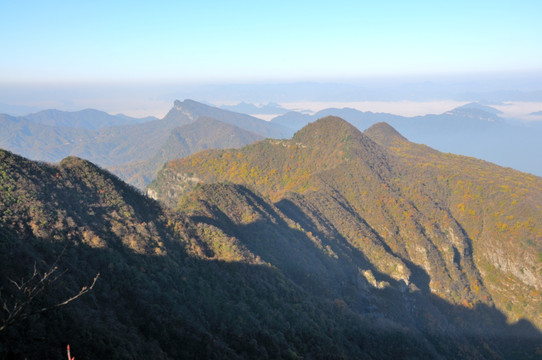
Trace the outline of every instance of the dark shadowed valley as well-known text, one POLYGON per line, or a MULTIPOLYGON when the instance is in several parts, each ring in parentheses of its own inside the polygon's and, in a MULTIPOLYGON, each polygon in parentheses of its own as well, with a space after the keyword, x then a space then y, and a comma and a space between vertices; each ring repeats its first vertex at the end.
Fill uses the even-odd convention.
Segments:
MULTIPOLYGON (((262 122, 248 131, 244 122, 212 119, 214 108, 192 120, 183 105, 200 106, 187 101, 176 105, 169 115, 187 122, 175 122, 159 148, 146 152, 152 157, 138 160, 131 169, 157 175, 144 193, 86 159, 69 156, 54 164, 32 161, 6 150, 0 151, 0 281, 2 306, 0 352, 2 358, 60 358, 68 342, 77 358, 229 358, 414 359, 538 359, 542 353, 542 253, 542 178, 469 157, 445 153, 411 142, 387 123, 376 123, 363 132, 339 117, 325 117, 300 128, 291 139, 272 139, 262 122), (43 275, 54 265, 61 275, 30 300, 18 285, 32 278, 34 271, 43 275), (55 306, 90 284, 96 274, 100 275, 91 291, 64 306, 55 306), (9 312, 20 302, 26 303, 20 313, 9 312)), ((131 130, 143 125, 129 124, 131 130)))

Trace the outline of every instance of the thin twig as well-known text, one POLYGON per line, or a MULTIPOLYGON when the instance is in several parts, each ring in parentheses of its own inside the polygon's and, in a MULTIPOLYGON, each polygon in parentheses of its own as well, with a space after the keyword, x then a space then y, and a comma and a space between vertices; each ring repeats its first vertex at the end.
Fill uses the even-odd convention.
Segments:
POLYGON ((8 306, 8 301, 3 299, 0 291, 0 301, 2 301, 2 308, 7 314, 7 318, 3 320, 0 326, 0 332, 17 321, 27 318, 32 315, 44 312, 67 304, 75 300, 93 289, 100 274, 99 273, 95 276, 91 285, 82 287, 78 293, 63 301, 52 306, 46 307, 32 311, 24 312, 33 300, 48 287, 62 276, 66 271, 53 277, 53 275, 58 269, 57 263, 64 251, 63 251, 53 264, 48 271, 41 276, 34 263, 34 270, 32 276, 26 280, 22 279, 19 283, 9 278, 8 280, 16 287, 20 294, 20 297, 16 297, 12 306, 8 306), (31 283, 39 278, 35 284, 31 283))

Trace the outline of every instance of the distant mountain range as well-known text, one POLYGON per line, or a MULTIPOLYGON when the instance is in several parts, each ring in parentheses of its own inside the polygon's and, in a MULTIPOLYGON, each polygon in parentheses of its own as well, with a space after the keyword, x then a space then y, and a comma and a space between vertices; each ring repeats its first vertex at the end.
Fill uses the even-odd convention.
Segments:
MULTIPOLYGON (((290 139, 264 139, 238 149, 209 149, 166 163, 147 191, 161 202, 156 202, 93 163, 71 156, 53 165, 28 160, 0 149, 0 298, 5 305, 0 313, 0 358, 59 358, 69 342, 74 356, 93 358, 211 359, 216 358, 247 359, 539 359, 542 341, 542 178, 467 157, 443 153, 409 141, 386 122, 373 125, 363 133, 339 117, 326 117, 303 127, 290 139), (19 284, 56 266, 60 279, 46 285, 5 328, 11 306, 28 298, 19 284), (98 272, 100 276, 93 290, 70 304, 45 311, 89 285, 98 272)), ((175 128, 162 155, 214 144, 212 127, 231 135, 233 143, 252 141, 250 133, 212 119, 202 118, 175 128)), ((175 109, 185 121, 193 113, 180 104, 175 109)))
POLYGON ((537 175, 542 177, 542 163, 538 161, 533 161, 534 154, 542 153, 542 142, 537 139, 542 138, 542 122, 535 122, 527 123, 516 121, 509 121, 499 117, 500 111, 491 107, 475 103, 471 103, 441 114, 410 117, 405 117, 383 113, 365 112, 348 108, 339 109, 333 108, 323 110, 311 115, 295 112, 290 112, 272 119, 271 121, 290 128, 292 132, 299 130, 303 126, 320 118, 331 115, 341 117, 363 131, 372 125, 379 122, 387 122, 412 141, 418 143, 425 144, 441 151, 476 157, 504 166, 510 167, 537 175))
POLYGON ((51 109, 24 116, 23 119, 39 124, 47 125, 55 127, 61 127, 78 128, 92 130, 96 130, 108 127, 130 125, 154 120, 158 119, 154 117, 138 118, 134 118, 121 114, 115 115, 111 115, 102 111, 91 109, 87 109, 74 112, 69 112, 51 109))
POLYGON ((238 140, 253 141, 262 137, 287 137, 290 131, 280 125, 264 121, 251 116, 220 109, 189 100, 175 101, 173 107, 164 118, 160 120, 153 118, 133 119, 120 115, 113 116, 96 110, 85 110, 77 112, 65 112, 50 110, 22 117, 14 117, 7 115, 0 115, 0 147, 4 148, 32 159, 51 162, 57 162, 67 156, 73 155, 90 160, 100 165, 118 169, 118 174, 133 179, 133 184, 143 187, 150 182, 149 177, 164 164, 154 163, 159 159, 164 160, 184 156, 201 149, 198 140, 192 140, 192 147, 179 149, 180 153, 171 154, 173 147, 167 144, 169 138, 178 136, 178 127, 193 124, 189 131, 196 131, 194 127, 202 126, 207 130, 213 130, 213 134, 205 134, 198 132, 209 140, 201 140, 209 147, 246 145, 246 143, 232 143, 229 137, 233 136, 229 130, 224 133, 225 139, 217 139, 221 136, 216 130, 225 129, 220 124, 211 129, 208 122, 195 122, 203 116, 238 128, 238 132, 247 131, 253 134, 249 136, 239 134, 238 140), (164 152, 169 152, 169 156, 163 157, 164 152), (166 151, 163 146, 171 147, 166 151))
MULTIPOLYGON (((328 108, 312 115, 296 112, 288 112, 276 117, 269 122, 248 115, 214 107, 190 100, 178 101, 161 121, 155 118, 135 119, 88 109, 77 112, 64 112, 49 110, 22 117, 0 115, 0 146, 32 159, 53 162, 57 162, 66 156, 73 155, 90 160, 115 172, 124 179, 143 189, 165 161, 184 156, 203 149, 196 146, 190 151, 166 144, 171 136, 183 136, 176 128, 195 123, 201 117, 211 118, 263 137, 276 138, 288 138, 305 125, 325 116, 338 116, 348 121, 359 129, 364 130, 379 122, 387 122, 412 141, 430 146, 441 151, 455 153, 475 157, 537 175, 542 175, 542 163, 533 160, 533 154, 542 153, 542 123, 537 122, 525 123, 511 121, 501 118, 499 110, 477 103, 471 103, 440 114, 411 117, 405 117, 384 113, 365 112, 349 108, 328 108), (163 150, 164 146, 180 150, 177 154, 169 150, 163 150), (158 153, 166 151, 171 155, 165 157, 158 153), (173 134, 175 128, 178 135, 173 134)), ((225 144, 229 141, 213 134, 215 141, 207 142, 207 148, 219 147, 218 142, 225 144)), ((265 108, 242 103, 232 108, 250 111, 265 108)), ((277 104, 267 104, 270 109, 278 109, 277 104)), ((239 142, 236 146, 246 145, 239 142)))
POLYGON ((211 118, 201 117, 194 122, 174 128, 163 146, 156 152, 152 158, 133 163, 129 163, 115 166, 109 166, 108 169, 122 178, 131 184, 142 189, 146 187, 152 180, 165 163, 175 159, 184 157, 199 151, 207 149, 236 148, 264 139, 263 137, 256 134, 211 118))

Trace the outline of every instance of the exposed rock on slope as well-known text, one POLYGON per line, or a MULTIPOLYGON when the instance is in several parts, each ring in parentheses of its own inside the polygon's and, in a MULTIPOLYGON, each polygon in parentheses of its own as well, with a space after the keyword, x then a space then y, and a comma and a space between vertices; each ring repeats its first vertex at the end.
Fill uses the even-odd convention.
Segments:
MULTIPOLYGON (((150 189, 157 198, 175 207, 180 196, 198 182, 209 183, 225 181, 247 185, 278 203, 292 203, 292 196, 307 206, 296 206, 301 214, 308 207, 318 209, 320 218, 333 226, 344 239, 358 248, 378 271, 392 278, 421 286, 419 280, 427 279, 427 287, 430 292, 454 304, 472 308, 480 304, 496 306, 514 322, 525 317, 542 328, 541 297, 528 295, 539 294, 542 277, 541 215, 539 208, 542 203, 542 179, 474 159, 440 153, 425 146, 412 144, 386 124, 378 124, 363 134, 339 118, 327 118, 308 125, 288 141, 267 140, 235 151, 210 151, 172 162, 160 173, 150 189), (186 182, 187 174, 198 181, 186 182)), ((315 216, 310 211, 306 217, 315 216)))

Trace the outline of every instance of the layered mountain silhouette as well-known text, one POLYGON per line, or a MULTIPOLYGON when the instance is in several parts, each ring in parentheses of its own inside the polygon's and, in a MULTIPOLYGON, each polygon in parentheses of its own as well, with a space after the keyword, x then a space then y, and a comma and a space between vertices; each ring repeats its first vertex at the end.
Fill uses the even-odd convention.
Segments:
POLYGON ((271 122, 275 122, 291 129, 292 133, 300 129, 307 124, 325 116, 338 116, 348 121, 362 131, 379 122, 385 122, 391 125, 413 142, 425 144, 441 151, 470 156, 479 158, 540 176, 542 175, 542 165, 538 162, 532 160, 532 154, 542 152, 542 143, 538 140, 542 135, 542 128, 538 122, 527 123, 503 119, 500 111, 489 106, 476 103, 470 103, 440 114, 411 117, 406 117, 384 113, 363 112, 355 109, 345 108, 341 109, 335 108, 325 109, 312 115, 296 112, 290 112, 272 119, 271 122))
MULTIPOLYGON (((71 154, 78 154, 104 164, 108 161, 104 160, 108 151, 121 147, 126 143, 125 139, 116 138, 111 134, 117 132, 118 128, 130 128, 141 126, 146 122, 155 119, 151 117, 142 119, 131 118, 124 115, 112 115, 96 110, 89 109, 76 112, 67 112, 55 110, 47 110, 25 116, 15 117, 0 113, 0 147, 11 150, 32 159, 46 161, 59 161, 64 157, 71 154)), ((115 161, 114 154, 110 157, 115 161)))
MULTIPOLYGON (((542 179, 475 159, 438 152, 426 146, 412 143, 385 122, 374 125, 364 133, 340 118, 328 117, 307 125, 288 140, 265 139, 239 149, 207 150, 167 163, 147 191, 165 205, 148 198, 113 175, 85 160, 69 156, 56 165, 34 162, 5 151, 0 151, 0 192, 1 300, 9 307, 26 296, 14 285, 55 265, 62 276, 28 304, 23 316, 0 332, 0 358, 59 358, 68 342, 74 354, 92 358, 404 358, 538 359, 542 335, 540 288, 542 264, 541 217, 542 179), (76 301, 50 311, 38 312, 67 298, 83 286, 87 286, 97 273, 101 274, 94 289, 76 301)), ((201 138, 201 136, 179 138, 177 144, 201 138)), ((209 126, 224 126, 210 119, 200 119, 209 126)))
POLYGON ((240 149, 207 150, 172 162, 162 170, 148 192, 168 204, 166 208, 90 162, 71 156, 54 165, 34 162, 5 151, 0 151, 0 235, 1 255, 0 281, 2 301, 9 305, 25 296, 13 284, 56 265, 62 275, 29 304, 23 317, 0 332, 0 358, 59 358, 69 342, 73 355, 94 358, 409 358, 534 359, 540 357, 540 271, 542 264, 539 230, 542 223, 537 207, 542 195, 541 179, 474 159, 442 153, 410 142, 387 124, 378 124, 363 133, 339 118, 325 118, 303 128, 290 140, 264 140, 240 149), (44 312, 36 311, 63 301, 99 274, 95 289, 73 303, 44 312))
POLYGON ((93 130, 114 126, 120 126, 140 123, 148 121, 159 120, 155 117, 137 118, 130 117, 122 114, 115 115, 111 115, 102 111, 91 109, 87 109, 79 111, 71 112, 50 109, 27 115, 22 118, 38 124, 48 125, 58 127, 62 127, 79 128, 93 130))
POLYGON ((263 139, 263 137, 235 126, 211 118, 201 117, 196 121, 173 129, 165 143, 150 159, 107 168, 131 184, 144 189, 152 180, 165 163, 177 158, 181 158, 205 149, 238 148, 243 146, 263 139))
MULTIPOLYGON (((213 107, 192 100, 176 101, 170 111, 161 121, 153 118, 135 119, 120 115, 110 115, 100 111, 89 109, 76 112, 64 112, 56 110, 48 110, 22 117, 0 115, 0 147, 35 160, 57 162, 67 156, 79 156, 114 171, 125 180, 142 189, 149 184, 154 170, 140 164, 152 162, 159 158, 158 153, 165 144, 175 128, 193 123, 201 117, 212 118, 264 137, 277 138, 288 138, 305 125, 325 116, 339 116, 363 131, 378 122, 387 122, 412 141, 425 144, 441 151, 471 156, 542 176, 542 164, 532 160, 532 154, 542 151, 539 139, 542 135, 542 128, 537 122, 523 123, 502 119, 499 110, 477 103, 470 103, 442 114, 421 116, 409 118, 390 114, 366 112, 347 108, 342 109, 332 108, 323 110, 313 115, 291 112, 279 116, 268 122, 251 116, 213 107)), ((246 111, 255 109, 242 103, 238 106, 229 108, 246 111)), ((277 108, 275 103, 257 109, 266 109, 277 108)), ((173 157, 183 157, 186 153, 179 153, 173 157)))
POLYGON ((191 100, 180 101, 176 100, 173 107, 163 119, 167 121, 180 120, 187 123, 193 122, 200 117, 209 117, 244 129, 265 137, 280 138, 284 137, 288 135, 288 131, 280 125, 272 123, 247 115, 217 108, 212 106, 207 105, 191 100), (190 120, 187 122, 186 117, 190 120))
MULTIPOLYGON (((147 185, 156 168, 160 168, 162 164, 154 164, 159 159, 167 159, 162 155, 168 142, 182 126, 193 124, 192 128, 201 126, 200 134, 209 127, 207 123, 196 121, 202 117, 210 118, 262 137, 283 137, 288 134, 288 130, 277 124, 270 123, 251 116, 220 109, 190 100, 180 101, 176 100, 173 107, 163 119, 148 118, 144 119, 132 119, 122 115, 113 116, 99 111, 90 109, 77 112, 63 112, 55 110, 48 110, 22 117, 14 117, 7 115, 0 115, 0 147, 35 160, 57 162, 67 156, 76 156, 87 159, 101 166, 108 167, 116 171, 127 180, 142 188, 147 185)), ((228 144, 229 139, 218 139, 220 133, 215 131, 212 136, 216 141, 228 144)), ((175 157, 187 156, 184 148, 179 154, 170 154, 175 157)), ((188 153, 199 150, 198 146, 194 146, 188 153)), ((207 143, 208 148, 215 146, 212 141, 207 143)), ((240 136, 247 141, 255 141, 245 136, 240 136)), ((232 136, 229 131, 225 136, 232 136)), ((206 142, 202 137, 201 142, 206 142)))

